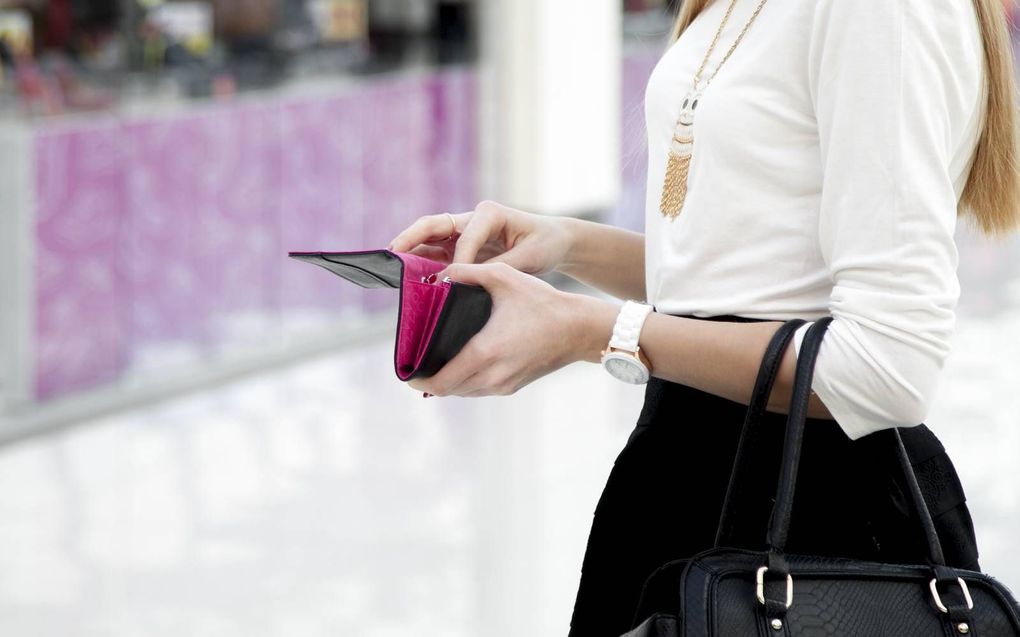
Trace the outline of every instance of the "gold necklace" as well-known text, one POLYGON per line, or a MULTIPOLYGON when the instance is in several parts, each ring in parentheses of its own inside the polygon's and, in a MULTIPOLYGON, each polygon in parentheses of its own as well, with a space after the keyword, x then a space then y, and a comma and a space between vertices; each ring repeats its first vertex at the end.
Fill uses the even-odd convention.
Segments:
POLYGON ((748 21, 703 87, 699 88, 702 73, 736 4, 736 0, 731 0, 726 12, 704 57, 693 79, 693 88, 685 95, 672 138, 660 203, 660 212, 671 220, 675 219, 681 212, 687 191, 687 177, 689 172, 694 140, 693 129, 695 111, 701 94, 733 52, 765 4, 767 0, 761 0, 748 21))

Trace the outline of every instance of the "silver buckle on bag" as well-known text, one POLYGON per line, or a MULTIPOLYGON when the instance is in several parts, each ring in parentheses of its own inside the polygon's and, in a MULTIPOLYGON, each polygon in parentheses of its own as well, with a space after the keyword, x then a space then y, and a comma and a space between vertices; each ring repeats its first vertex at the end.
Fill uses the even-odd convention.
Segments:
MULTIPOLYGON (((756 573, 756 584, 757 598, 760 604, 765 604, 764 589, 764 573, 768 570, 768 566, 761 566, 756 573)), ((793 580, 791 574, 787 574, 787 592, 786 607, 789 608, 793 602, 793 580)))
MULTIPOLYGON (((939 610, 944 613, 948 613, 948 610, 942 602, 936 586, 937 581, 934 577, 930 583, 930 588, 936 605, 939 610)), ((974 608, 974 604, 967 585, 963 579, 958 577, 957 580, 962 590, 969 610, 974 608)))

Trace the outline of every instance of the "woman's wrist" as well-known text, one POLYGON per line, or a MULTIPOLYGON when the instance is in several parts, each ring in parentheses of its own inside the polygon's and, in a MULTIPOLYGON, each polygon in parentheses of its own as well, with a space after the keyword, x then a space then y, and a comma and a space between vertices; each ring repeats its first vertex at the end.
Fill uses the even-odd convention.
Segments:
POLYGON ((571 217, 559 217, 554 220, 560 227, 566 238, 566 248, 562 260, 553 268, 557 273, 569 275, 577 266, 577 257, 580 252, 580 248, 579 244, 582 238, 583 229, 581 226, 583 222, 577 218, 571 217))
POLYGON ((632 231, 593 221, 570 217, 558 219, 567 237, 564 255, 554 270, 584 284, 602 291, 614 297, 622 299, 628 298, 641 299, 645 298, 644 235, 632 231))
POLYGON ((599 363, 601 359, 601 352, 608 345, 620 307, 619 303, 583 294, 565 292, 572 322, 569 332, 570 338, 571 360, 599 363))

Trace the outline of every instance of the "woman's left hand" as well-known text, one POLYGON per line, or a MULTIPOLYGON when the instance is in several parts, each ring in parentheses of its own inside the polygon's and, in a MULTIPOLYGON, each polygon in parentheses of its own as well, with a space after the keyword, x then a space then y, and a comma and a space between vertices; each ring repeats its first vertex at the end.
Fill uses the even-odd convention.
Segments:
POLYGON ((581 299, 586 297, 561 291, 539 278, 522 272, 504 262, 478 264, 456 263, 448 265, 438 276, 448 276, 459 282, 481 285, 491 294, 493 302, 491 315, 485 326, 467 342, 460 352, 433 376, 407 381, 412 388, 438 396, 454 395, 463 396, 509 395, 535 380, 582 358, 581 299))

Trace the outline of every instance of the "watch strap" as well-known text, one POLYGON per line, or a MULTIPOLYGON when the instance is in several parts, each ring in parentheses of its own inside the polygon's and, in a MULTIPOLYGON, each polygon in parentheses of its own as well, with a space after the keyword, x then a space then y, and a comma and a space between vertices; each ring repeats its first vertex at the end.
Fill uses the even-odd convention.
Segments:
POLYGON ((646 318, 653 309, 652 305, 631 300, 627 300, 620 309, 613 330, 612 336, 609 342, 610 347, 626 350, 632 352, 637 351, 640 333, 646 318))

